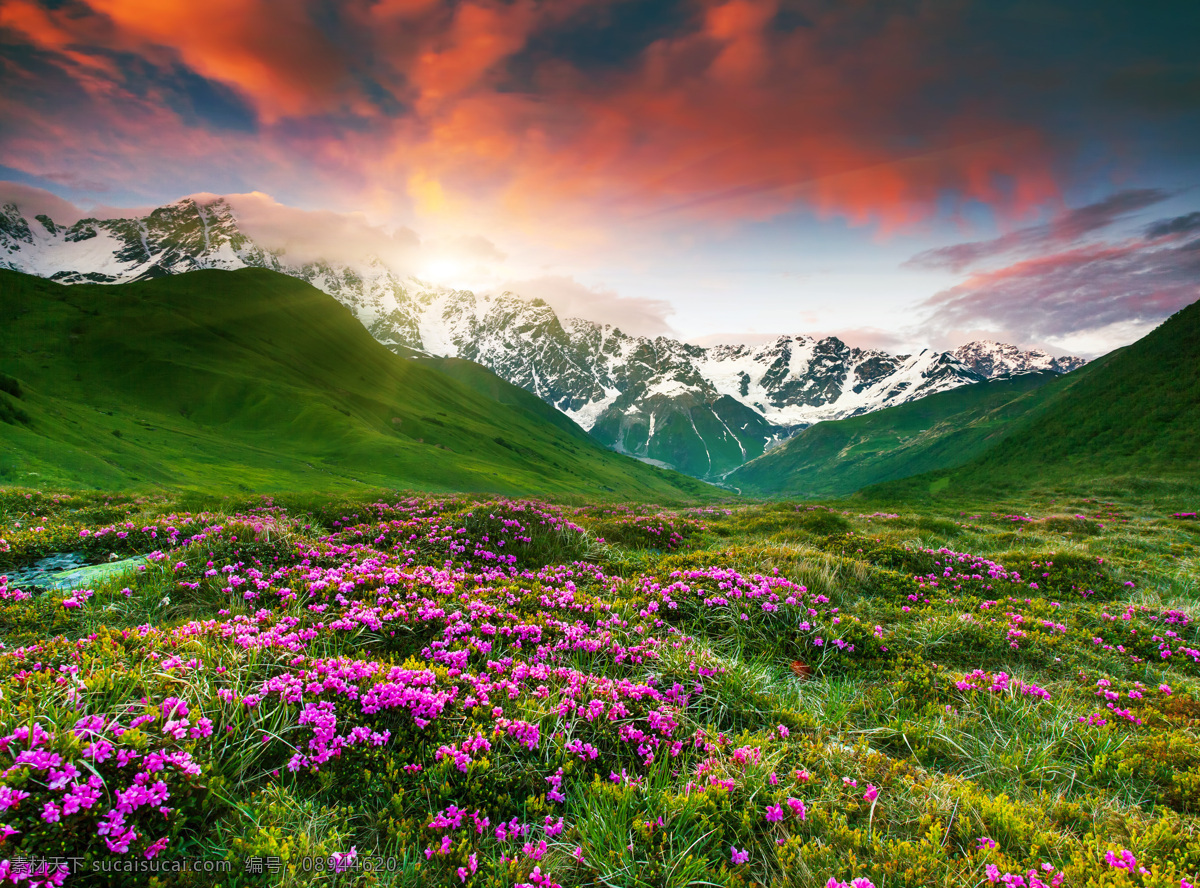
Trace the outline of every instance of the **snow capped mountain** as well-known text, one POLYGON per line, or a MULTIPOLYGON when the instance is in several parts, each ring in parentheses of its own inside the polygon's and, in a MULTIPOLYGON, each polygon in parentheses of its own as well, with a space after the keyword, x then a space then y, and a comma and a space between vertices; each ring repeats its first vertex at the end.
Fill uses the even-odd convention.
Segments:
POLYGON ((183 199, 136 219, 82 220, 67 228, 42 215, 28 220, 13 203, 0 209, 0 265, 67 283, 129 281, 205 268, 265 267, 303 279, 347 305, 376 339, 401 355, 415 352, 472 359, 557 407, 612 448, 701 477, 718 478, 809 424, 868 412, 997 375, 1049 368, 1063 373, 1083 362, 988 342, 972 343, 951 354, 927 350, 911 356, 851 348, 835 337, 784 336, 767 345, 701 347, 665 337, 632 337, 613 327, 577 318, 561 320, 547 303, 513 294, 479 295, 403 277, 376 259, 357 267, 320 262, 297 263, 279 251, 265 251, 240 230, 233 209, 223 199, 183 199))
POLYGON ((975 372, 989 378, 1049 370, 1064 373, 1077 369, 1086 363, 1085 359, 1073 356, 1056 358, 1039 349, 1021 349, 1016 346, 988 340, 981 340, 961 346, 952 353, 975 372))

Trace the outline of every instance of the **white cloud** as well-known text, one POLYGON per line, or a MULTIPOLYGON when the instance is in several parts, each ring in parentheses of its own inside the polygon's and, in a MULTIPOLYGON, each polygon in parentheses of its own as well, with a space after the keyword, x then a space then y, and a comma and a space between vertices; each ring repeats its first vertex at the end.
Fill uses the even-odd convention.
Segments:
MULTIPOLYGON (((292 260, 303 262, 321 260, 354 265, 376 256, 399 272, 408 273, 413 271, 419 259, 421 240, 413 230, 402 226, 391 230, 369 223, 364 214, 306 210, 280 204, 272 196, 259 192, 223 196, 233 209, 240 228, 259 245, 269 250, 284 250, 292 260)), ((218 195, 199 194, 191 196, 198 200, 214 199, 218 195)))
POLYGON ((666 318, 675 311, 668 300, 624 297, 612 290, 588 287, 569 276, 547 275, 529 279, 508 281, 496 288, 497 292, 508 290, 527 298, 540 298, 552 307, 560 318, 582 318, 602 324, 610 324, 630 335, 648 336, 671 335, 673 331, 666 318))
POLYGON ((8 181, 0 181, 0 206, 14 203, 27 218, 32 218, 38 215, 47 215, 56 223, 62 225, 70 225, 89 215, 71 203, 47 191, 36 187, 8 181))

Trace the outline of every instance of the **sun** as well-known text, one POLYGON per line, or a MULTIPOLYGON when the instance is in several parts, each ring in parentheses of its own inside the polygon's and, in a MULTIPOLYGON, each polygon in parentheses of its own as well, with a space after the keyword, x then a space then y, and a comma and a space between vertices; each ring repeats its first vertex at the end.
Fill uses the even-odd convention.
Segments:
POLYGON ((457 257, 445 255, 437 255, 428 258, 421 266, 421 276, 435 283, 451 283, 462 278, 466 273, 467 269, 465 263, 457 257))

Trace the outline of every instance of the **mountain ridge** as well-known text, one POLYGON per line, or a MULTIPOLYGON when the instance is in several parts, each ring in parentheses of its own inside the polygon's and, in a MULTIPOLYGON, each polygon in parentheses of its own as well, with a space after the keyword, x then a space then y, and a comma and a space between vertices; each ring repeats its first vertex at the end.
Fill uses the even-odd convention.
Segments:
POLYGON ((867 485, 905 478, 924 471, 954 468, 985 452, 1005 430, 1011 420, 1034 408, 1044 397, 1049 383, 1063 378, 1052 370, 1044 369, 989 379, 976 385, 960 387, 856 417, 814 424, 758 459, 749 462, 728 475, 726 480, 740 492, 763 496, 834 497, 847 495, 867 485))
POLYGON ((220 197, 203 200, 184 198, 137 218, 84 219, 65 227, 42 215, 28 220, 14 203, 0 209, 0 265, 66 283, 108 283, 145 279, 204 268, 262 267, 305 280, 348 307, 376 340, 404 357, 417 353, 475 361, 557 408, 610 448, 655 463, 663 463, 698 477, 717 479, 813 423, 863 414, 999 375, 1048 369, 1063 373, 1083 362, 1005 346, 899 355, 850 347, 836 337, 782 336, 762 346, 696 346, 667 337, 631 337, 615 327, 580 318, 561 319, 548 304, 509 293, 477 294, 402 276, 376 258, 355 267, 323 261, 295 262, 280 250, 265 250, 241 230, 233 207, 220 197))
POLYGON ((109 488, 150 483, 211 489, 300 490, 375 486, 450 491, 581 493, 617 497, 713 498, 719 492, 694 478, 659 470, 613 453, 535 397, 475 366, 471 383, 419 361, 402 359, 375 341, 346 307, 302 281, 265 269, 205 270, 109 286, 86 284, 71 287, 10 270, 0 270, 0 481, 109 488))
POLYGON ((774 450, 728 474, 727 481, 741 492, 771 496, 841 496, 859 491, 867 498, 890 499, 946 493, 974 495, 1047 483, 1083 488, 1101 478, 1193 478, 1200 469, 1200 352, 1200 305, 1198 301, 1181 310, 1141 339, 1101 357, 1066 377, 1048 366, 1037 369, 1012 368, 1012 355, 1001 354, 1014 373, 857 417, 815 424, 774 450))

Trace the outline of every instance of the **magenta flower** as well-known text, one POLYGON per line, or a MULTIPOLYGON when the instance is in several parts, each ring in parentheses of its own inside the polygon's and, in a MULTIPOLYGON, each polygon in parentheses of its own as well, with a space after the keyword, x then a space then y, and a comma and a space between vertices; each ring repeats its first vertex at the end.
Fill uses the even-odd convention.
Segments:
POLYGON ((878 796, 878 788, 871 784, 868 784, 867 789, 863 796, 864 800, 870 803, 874 803, 878 796))
POLYGON ((773 823, 781 822, 783 819, 783 810, 781 805, 776 804, 766 808, 766 820, 773 823))
POLYGON ((354 846, 347 852, 336 852, 331 855, 329 859, 330 868, 335 872, 341 872, 350 868, 357 857, 356 847, 354 846))
POLYGON ((745 850, 739 851, 736 847, 731 845, 731 860, 733 864, 738 865, 746 863, 749 858, 749 852, 745 850))

